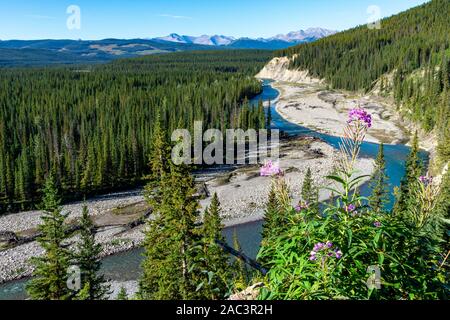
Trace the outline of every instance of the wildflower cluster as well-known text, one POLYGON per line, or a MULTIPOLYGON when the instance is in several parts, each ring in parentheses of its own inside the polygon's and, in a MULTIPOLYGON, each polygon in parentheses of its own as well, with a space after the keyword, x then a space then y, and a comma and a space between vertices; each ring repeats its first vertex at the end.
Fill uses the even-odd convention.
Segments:
POLYGON ((348 213, 355 213, 356 209, 356 206, 354 204, 350 204, 346 206, 345 206, 344 210, 348 213))
POLYGON ((313 250, 311 251, 309 260, 312 261, 316 261, 320 257, 322 261, 323 264, 327 258, 332 258, 341 259, 343 254, 341 250, 340 251, 338 247, 334 248, 334 246, 332 242, 329 241, 325 243, 318 242, 320 243, 315 244, 313 250))
POLYGON ((426 186, 427 186, 433 183, 433 177, 426 175, 428 176, 423 176, 419 177, 419 179, 420 183, 421 183, 426 186))
POLYGON ((309 204, 307 202, 303 202, 299 204, 294 208, 296 212, 301 212, 301 211, 309 209, 309 204))
POLYGON ((371 128, 372 124, 372 116, 363 109, 361 108, 355 108, 350 110, 349 115, 348 124, 349 124, 355 121, 358 121, 362 123, 369 128, 371 128))
POLYGON ((270 177, 277 176, 281 176, 283 173, 278 163, 274 163, 270 160, 269 159, 260 170, 260 175, 264 177, 270 177))

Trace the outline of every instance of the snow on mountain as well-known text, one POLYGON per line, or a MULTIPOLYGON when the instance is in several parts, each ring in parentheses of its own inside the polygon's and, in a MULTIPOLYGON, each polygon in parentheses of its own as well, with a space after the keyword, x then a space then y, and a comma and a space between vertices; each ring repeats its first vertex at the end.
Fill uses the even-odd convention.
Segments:
POLYGON ((304 30, 294 31, 287 34, 280 34, 270 38, 257 38, 257 39, 245 37, 237 38, 220 35, 202 35, 197 37, 193 36, 181 35, 174 33, 167 36, 151 39, 158 41, 165 41, 186 44, 192 44, 214 46, 225 46, 238 49, 244 48, 253 49, 271 49, 269 50, 283 49, 304 42, 311 42, 336 33, 336 31, 320 28, 311 28, 304 30))
POLYGON ((164 37, 155 38, 154 40, 159 40, 179 43, 196 44, 215 46, 224 46, 229 44, 236 40, 235 38, 221 35, 215 35, 211 36, 207 35, 203 35, 198 37, 183 35, 181 35, 174 33, 168 36, 164 37))
POLYGON ((337 32, 337 31, 330 30, 321 28, 310 28, 306 30, 304 30, 294 31, 287 34, 280 34, 272 38, 269 39, 274 40, 280 40, 288 42, 299 42, 307 40, 315 39, 319 39, 333 34, 337 32))

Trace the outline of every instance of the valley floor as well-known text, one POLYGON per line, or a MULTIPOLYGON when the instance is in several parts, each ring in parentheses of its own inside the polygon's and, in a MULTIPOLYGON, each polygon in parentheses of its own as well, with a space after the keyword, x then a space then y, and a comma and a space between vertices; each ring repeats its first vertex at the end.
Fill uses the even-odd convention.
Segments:
MULTIPOLYGON (((405 140, 402 128, 387 107, 369 97, 353 97, 342 93, 329 91, 320 81, 299 81, 299 79, 279 80, 271 85, 281 92, 277 102, 277 111, 289 121, 328 134, 339 136, 346 123, 348 111, 360 103, 374 115, 374 126, 369 132, 367 140, 372 142, 399 143, 405 140)), ((217 192, 222 205, 222 216, 226 227, 261 220, 264 214, 264 208, 271 185, 271 179, 259 176, 259 166, 243 166, 235 170, 215 173, 203 181, 209 197, 200 202, 203 209, 209 204, 212 195, 217 192)), ((96 240, 104 246, 104 256, 132 249, 141 245, 144 237, 142 224, 132 224, 150 212, 146 204, 141 190, 127 191, 90 199, 86 203, 99 230, 96 240)), ((285 172, 285 176, 290 186, 294 205, 298 202, 301 187, 307 168, 312 169, 314 179, 319 186, 324 187, 329 185, 325 178, 332 170, 339 156, 337 151, 325 142, 314 138, 303 137, 282 141, 280 156, 280 166, 285 172)), ((12 247, 0 248, 0 283, 30 275, 33 269, 28 262, 29 258, 44 253, 35 240, 12 247)), ((0 231, 11 231, 23 237, 35 234, 40 221, 41 211, 32 211, 0 217, 0 231)), ((63 206, 63 212, 69 213, 68 222, 74 224, 81 214, 83 201, 63 206)), ((356 166, 361 174, 370 175, 373 169, 373 159, 359 159, 356 166)), ((326 189, 320 189, 320 201, 328 199, 331 195, 326 189)), ((300 79, 306 77, 302 72, 300 79)), ((70 240, 76 242, 76 237, 70 240)))
POLYGON ((328 89, 325 81, 311 77, 307 71, 289 69, 291 61, 288 57, 279 57, 272 60, 255 76, 260 79, 273 79, 272 87, 276 88, 280 93, 276 105, 277 112, 290 122, 324 133, 336 136, 341 136, 347 123, 348 113, 352 108, 363 107, 373 116, 373 125, 366 137, 366 141, 370 142, 390 144, 408 143, 409 137, 405 132, 404 124, 389 101, 376 95, 361 95, 328 89))
POLYGON ((373 117, 373 125, 366 137, 366 141, 378 143, 382 142, 386 144, 397 144, 406 142, 408 139, 400 122, 396 115, 386 104, 376 97, 368 96, 357 96, 335 91, 329 91, 322 83, 300 83, 276 82, 272 86, 281 92, 279 100, 277 102, 277 110, 285 119, 296 124, 328 134, 335 136, 341 136, 347 120, 349 111, 353 108, 361 107, 368 111, 373 117))

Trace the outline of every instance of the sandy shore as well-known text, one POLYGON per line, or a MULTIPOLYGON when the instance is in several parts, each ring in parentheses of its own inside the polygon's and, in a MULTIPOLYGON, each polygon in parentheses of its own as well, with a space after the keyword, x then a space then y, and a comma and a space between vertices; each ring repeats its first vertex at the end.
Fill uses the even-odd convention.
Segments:
POLYGON ((288 58, 274 58, 256 77, 261 78, 269 78, 276 81, 271 85, 281 92, 276 105, 277 110, 287 121, 324 133, 336 136, 341 136, 347 120, 349 109, 361 107, 368 111, 373 117, 373 125, 366 137, 366 141, 378 143, 382 142, 386 144, 399 144, 408 140, 403 124, 393 108, 380 98, 374 95, 358 95, 354 93, 350 93, 328 90, 324 81, 310 77, 306 71, 288 70, 289 61, 288 58))
POLYGON ((349 111, 354 108, 361 107, 368 111, 372 115, 373 121, 373 125, 368 132, 365 140, 369 142, 392 144, 396 144, 404 142, 407 138, 404 133, 402 127, 394 120, 393 122, 394 115, 382 104, 369 97, 354 97, 341 93, 329 91, 321 84, 294 84, 281 82, 277 82, 272 86, 281 92, 281 96, 277 103, 276 109, 284 118, 291 122, 325 133, 336 136, 341 136, 347 120, 349 111))

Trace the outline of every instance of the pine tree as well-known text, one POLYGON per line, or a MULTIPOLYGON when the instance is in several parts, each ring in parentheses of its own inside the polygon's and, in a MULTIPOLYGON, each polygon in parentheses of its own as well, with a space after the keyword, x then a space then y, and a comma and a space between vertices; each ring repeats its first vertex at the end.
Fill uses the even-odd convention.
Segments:
POLYGON ((140 282, 140 296, 145 299, 167 300, 176 299, 190 299, 196 297, 196 289, 195 276, 191 269, 198 253, 194 249, 199 241, 198 230, 196 230, 196 223, 198 219, 197 209, 198 205, 197 201, 194 197, 195 191, 193 179, 186 166, 170 164, 170 173, 163 175, 159 186, 161 198, 157 199, 147 198, 154 211, 154 219, 148 223, 145 241, 145 258, 143 264, 143 276, 140 282))
POLYGON ((126 289, 123 287, 121 287, 121 288, 116 299, 116 300, 120 300, 125 301, 123 300, 128 300, 128 297, 126 289))
MULTIPOLYGON (((238 258, 234 258, 234 261, 232 265, 232 269, 234 270, 234 286, 237 291, 243 290, 247 288, 249 284, 250 277, 250 273, 246 264, 242 260, 238 258)), ((234 230, 233 237, 233 247, 235 251, 242 252, 242 248, 238 238, 236 230, 234 230)))
POLYGON ((44 213, 42 217, 43 222, 39 227, 40 235, 37 240, 40 245, 45 251, 43 257, 34 257, 31 261, 35 269, 32 279, 27 286, 28 293, 32 299, 41 300, 63 300, 70 299, 74 293, 69 290, 67 285, 68 275, 68 269, 70 265, 70 259, 71 255, 64 242, 67 240, 67 228, 64 223, 66 216, 61 213, 60 202, 55 184, 54 177, 50 176, 45 183, 44 189, 43 206, 44 213))
POLYGON ((150 160, 149 164, 150 168, 150 179, 145 188, 145 195, 147 199, 155 204, 161 199, 161 191, 162 181, 169 172, 170 170, 171 161, 169 151, 169 147, 166 138, 165 130, 161 126, 160 114, 158 110, 153 136, 152 150, 150 156, 150 160))
POLYGON ((94 225, 89 215, 88 208, 84 206, 80 223, 81 227, 81 240, 77 247, 76 260, 76 264, 81 268, 81 285, 86 289, 84 294, 79 295, 79 299, 83 298, 86 300, 99 300, 104 299, 109 290, 109 285, 107 285, 103 275, 99 274, 101 266, 100 256, 102 249, 101 245, 96 243, 95 238, 95 230, 94 225))
POLYGON ((214 300, 223 299, 228 292, 229 282, 229 278, 231 274, 231 270, 227 253, 223 249, 216 241, 226 242, 222 232, 223 227, 220 215, 220 203, 216 192, 212 199, 210 207, 205 209, 203 225, 200 232, 202 240, 203 251, 201 257, 202 265, 200 269, 202 276, 202 280, 201 297, 214 300))
POLYGON ((306 204, 307 204, 310 210, 316 213, 318 213, 318 204, 319 206, 318 199, 318 188, 315 186, 314 181, 312 177, 312 173, 310 168, 308 168, 303 182, 301 194, 302 199, 305 205, 306 204))
POLYGON ((397 214, 402 214, 408 211, 408 209, 414 207, 416 204, 416 200, 413 193, 413 186, 422 173, 423 169, 422 162, 419 155, 419 148, 418 133, 416 132, 414 136, 412 145, 410 153, 406 162, 406 171, 399 188, 396 203, 394 207, 394 212, 397 214))
POLYGON ((269 193, 269 197, 268 201, 266 205, 264 220, 262 232, 262 246, 266 243, 272 235, 277 234, 276 230, 279 226, 278 221, 280 214, 279 206, 275 189, 273 184, 269 193))
POLYGON ((162 176, 162 175, 168 171, 169 161, 169 150, 168 145, 166 139, 166 134, 165 130, 161 127, 161 120, 159 110, 157 112, 153 134, 153 139, 152 150, 150 158, 151 181, 158 181, 162 176))
POLYGON ((269 106, 267 111, 266 128, 269 129, 270 129, 272 121, 272 115, 271 104, 269 100, 269 106))
POLYGON ((386 164, 384 154, 384 146, 381 142, 379 149, 377 157, 375 161, 375 169, 373 174, 371 180, 370 184, 372 192, 371 196, 369 198, 369 204, 375 213, 383 213, 385 206, 389 201, 387 176, 385 172, 386 164))

